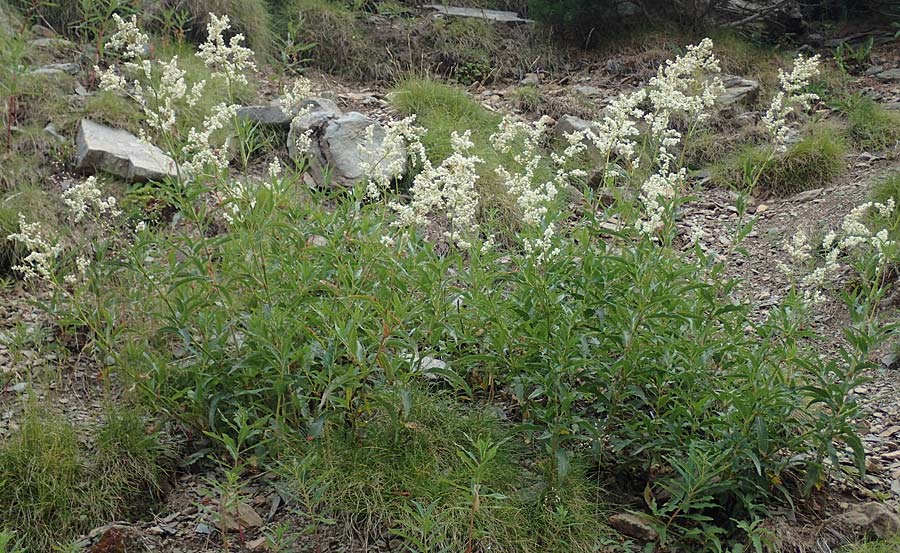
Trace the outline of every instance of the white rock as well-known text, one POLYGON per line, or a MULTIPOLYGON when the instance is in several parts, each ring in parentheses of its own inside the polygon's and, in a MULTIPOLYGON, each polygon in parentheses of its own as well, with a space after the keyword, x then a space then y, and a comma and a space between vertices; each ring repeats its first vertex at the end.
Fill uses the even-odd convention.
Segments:
POLYGON ((83 118, 79 125, 76 141, 76 169, 87 171, 102 171, 122 177, 129 181, 159 180, 167 176, 177 176, 175 162, 157 147, 141 141, 134 135, 124 130, 111 128, 83 118))

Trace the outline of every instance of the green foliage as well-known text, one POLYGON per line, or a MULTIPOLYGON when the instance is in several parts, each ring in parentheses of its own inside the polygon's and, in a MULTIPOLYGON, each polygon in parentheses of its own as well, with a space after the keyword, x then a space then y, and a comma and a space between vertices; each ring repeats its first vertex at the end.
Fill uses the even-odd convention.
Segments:
POLYGON ((543 484, 542 477, 520 463, 530 452, 517 440, 512 439, 496 417, 475 407, 413 390, 407 408, 396 416, 385 410, 374 411, 355 432, 334 432, 296 448, 280 470, 294 491, 294 497, 305 513, 314 513, 319 517, 362 517, 369 524, 396 524, 394 533, 402 537, 409 546, 421 551, 465 551, 470 544, 495 551, 592 551, 604 532, 588 492, 590 485, 578 470, 562 490, 550 491, 543 484))
POLYGON ((844 553, 891 553, 900 550, 900 537, 886 541, 877 541, 862 543, 848 547, 841 552, 844 553))
POLYGON ((754 192, 764 196, 784 197, 821 186, 840 174, 846 167, 845 158, 847 147, 838 130, 820 123, 798 142, 789 146, 787 153, 773 155, 767 146, 749 146, 730 157, 714 168, 714 179, 722 185, 740 187, 746 186, 747 182, 755 179, 756 187, 754 192))
POLYGON ((179 36, 179 30, 183 28, 187 36, 197 42, 205 42, 207 35, 206 27, 209 21, 209 14, 213 13, 220 16, 225 15, 229 17, 233 31, 242 34, 246 37, 246 44, 260 56, 263 57, 273 52, 272 18, 266 0, 165 0, 158 2, 145 2, 146 8, 140 16, 152 28, 155 24, 163 30, 169 29, 175 32, 175 36, 179 36))
POLYGON ((91 529, 97 524, 139 507, 134 492, 157 484, 156 454, 159 450, 155 435, 144 436, 144 425, 135 425, 129 415, 119 421, 110 421, 100 432, 96 454, 88 451, 77 439, 75 428, 53 415, 32 406, 21 421, 19 430, 0 444, 0 517, 8 527, 15 528, 25 548, 35 551, 50 551, 52 546, 91 529))
POLYGON ((124 16, 139 13, 141 9, 141 0, 75 0, 60 2, 45 0, 12 0, 13 5, 34 22, 49 26, 58 32, 76 39, 95 43, 102 49, 102 44, 114 30, 115 23, 112 17, 113 12, 124 16))
POLYGON ((900 140, 900 113, 889 110, 870 98, 856 94, 851 94, 835 102, 837 109, 846 116, 849 124, 848 132, 851 139, 859 149, 871 151, 881 151, 896 146, 900 140))

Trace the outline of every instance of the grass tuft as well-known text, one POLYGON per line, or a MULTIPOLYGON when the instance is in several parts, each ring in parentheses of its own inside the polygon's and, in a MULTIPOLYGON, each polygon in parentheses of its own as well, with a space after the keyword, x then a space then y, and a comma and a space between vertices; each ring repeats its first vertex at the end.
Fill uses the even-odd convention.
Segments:
POLYGON ((144 425, 134 423, 136 415, 111 410, 107 415, 107 422, 100 432, 96 450, 91 451, 79 441, 74 427, 60 418, 34 406, 29 406, 16 433, 0 444, 0 519, 10 528, 15 528, 28 551, 50 551, 53 547, 121 514, 132 513, 142 505, 140 493, 155 488, 162 473, 157 464, 162 449, 154 434, 144 434, 144 425))
POLYGON ((841 174, 846 167, 845 156, 848 149, 839 130, 831 126, 819 125, 801 140, 789 147, 788 151, 769 159, 770 153, 765 147, 747 146, 713 168, 714 179, 718 184, 733 187, 742 187, 756 179, 754 193, 762 197, 784 197, 810 189, 827 185, 831 180, 841 174))
POLYGON ((859 95, 850 95, 837 104, 838 110, 846 116, 849 123, 848 133, 853 142, 859 149, 871 151, 880 151, 897 146, 900 141, 900 113, 889 110, 870 98, 859 95))
POLYGON ((329 433, 322 440, 303 444, 282 471, 306 509, 337 517, 364 517, 368 524, 387 526, 406 538, 410 546, 430 545, 430 550, 467 551, 472 545, 477 550, 508 552, 560 552, 593 551, 606 531, 587 492, 593 485, 574 473, 563 490, 545 491, 541 474, 520 464, 528 451, 521 442, 506 438, 512 433, 492 414, 469 405, 463 406, 433 395, 414 393, 408 417, 398 423, 382 411, 360 424, 358 430, 329 433), (496 456, 480 455, 492 445, 497 447, 496 456))

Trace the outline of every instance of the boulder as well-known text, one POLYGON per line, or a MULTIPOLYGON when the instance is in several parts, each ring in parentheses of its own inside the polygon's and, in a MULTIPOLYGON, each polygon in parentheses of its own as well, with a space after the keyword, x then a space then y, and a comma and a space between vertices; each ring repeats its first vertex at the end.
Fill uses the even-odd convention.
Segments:
POLYGON ((32 75, 36 75, 51 76, 67 74, 70 75, 76 75, 80 70, 80 66, 75 63, 53 63, 55 64, 50 64, 40 67, 29 72, 32 75))
MULTIPOLYGON (((343 185, 351 185, 366 176, 363 170, 363 162, 377 163, 378 159, 374 157, 367 159, 360 149, 364 147, 375 151, 383 145, 386 135, 386 129, 377 122, 360 113, 351 112, 339 118, 331 120, 327 125, 319 145, 325 161, 331 170, 332 183, 343 185), (367 142, 367 130, 374 125, 374 131, 371 142, 367 142)), ((405 172, 405 152, 397 155, 403 157, 404 170, 399 174, 386 175, 391 178, 401 178, 405 172)))
POLYGON ((285 112, 279 105, 274 104, 270 105, 258 105, 244 106, 237 109, 236 116, 239 120, 251 123, 268 126, 275 126, 288 128, 292 119, 292 115, 285 112))
POLYGON ((725 93, 716 100, 721 107, 726 107, 738 104, 750 104, 757 98, 760 88, 760 83, 754 80, 748 79, 733 75, 721 75, 720 78, 725 89, 725 93))
MULTIPOLYGON (((333 101, 323 98, 311 98, 303 101, 302 106, 309 109, 307 112, 299 117, 292 119, 288 136, 288 148, 291 158, 297 158, 295 139, 298 134, 302 134, 309 131, 315 135, 320 134, 324 130, 324 126, 331 120, 341 117, 343 113, 333 101)), ((314 136, 314 147, 317 143, 314 136)))
POLYGON ((76 141, 76 169, 93 172, 102 171, 119 176, 131 182, 161 179, 168 176, 174 177, 177 173, 174 161, 156 146, 142 141, 132 134, 124 130, 111 128, 83 118, 79 125, 76 141))
MULTIPOLYGON (((310 173, 318 185, 330 184, 334 186, 350 186, 366 177, 363 171, 364 162, 377 163, 377 159, 365 160, 361 147, 375 152, 383 145, 386 135, 386 129, 376 121, 360 113, 354 112, 342 114, 333 102, 317 98, 312 100, 311 110, 293 121, 288 139, 288 147, 292 157, 298 157, 294 138, 297 134, 311 132, 311 144, 310 151, 306 153, 310 163, 310 173), (372 142, 368 144, 367 131, 369 127, 374 127, 372 142)), ((389 178, 401 178, 406 171, 406 152, 401 152, 396 155, 402 158, 403 171, 399 174, 389 174, 389 178)))

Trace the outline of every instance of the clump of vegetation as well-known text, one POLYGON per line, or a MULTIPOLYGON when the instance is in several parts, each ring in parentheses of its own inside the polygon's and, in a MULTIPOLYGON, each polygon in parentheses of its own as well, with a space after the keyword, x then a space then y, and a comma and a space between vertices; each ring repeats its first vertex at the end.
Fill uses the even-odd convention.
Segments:
POLYGON ((23 257, 29 253, 22 244, 7 237, 20 231, 19 224, 20 217, 24 217, 29 220, 40 219, 46 221, 50 218, 52 207, 45 193, 39 189, 23 186, 16 190, 7 192, 0 197, 0 275, 7 275, 11 274, 12 267, 20 263, 23 257))
POLYGON ((847 96, 835 103, 838 109, 846 117, 849 124, 848 131, 850 138, 857 147, 863 150, 874 151, 882 151, 896 146, 900 141, 900 113, 889 110, 870 98, 855 94, 847 96))
POLYGON ((439 395, 412 391, 411 410, 401 412, 398 422, 387 412, 374 412, 354 431, 337 430, 295 449, 280 471, 295 493, 295 498, 306 511, 339 518, 360 516, 370 524, 394 525, 394 533, 404 538, 409 546, 425 552, 439 547, 462 552, 474 544, 496 551, 592 551, 600 536, 608 532, 596 510, 596 495, 600 490, 591 487, 578 466, 562 490, 547 489, 540 473, 520 464, 530 453, 493 414, 439 395))
POLYGON ((32 405, 21 420, 19 429, 9 438, 0 443, 0 515, 6 528, 15 530, 28 551, 45 551, 91 529, 97 524, 138 510, 148 502, 147 492, 156 490, 162 473, 158 466, 161 449, 156 435, 144 433, 144 424, 134 424, 141 419, 121 411, 111 412, 106 425, 101 429, 95 450, 90 450, 78 440, 74 426, 32 405))
POLYGON ((819 124, 798 142, 789 146, 787 150, 772 157, 770 150, 765 147, 748 146, 714 168, 714 178, 720 184, 739 188, 755 180, 755 192, 762 196, 784 197, 821 186, 843 172, 846 167, 845 156, 848 150, 839 130, 831 126, 819 124))
MULTIPOLYGON (((172 206, 178 225, 155 226, 152 221, 126 225, 116 204, 93 176, 67 189, 68 224, 59 249, 26 234, 21 241, 39 251, 24 273, 44 281, 55 318, 80 327, 89 341, 84 347, 120 370, 140 400, 210 439, 226 478, 220 495, 223 504, 239 499, 248 468, 281 466, 309 519, 345 515, 386 523, 407 545, 423 550, 598 551, 606 536, 596 517, 606 509, 598 496, 607 480, 643 491, 642 506, 659 539, 646 549, 739 548, 760 540, 758 522, 773 501, 820 486, 829 467, 843 467, 842 450, 864 471, 864 453, 854 420, 859 415, 854 390, 868 366, 869 351, 878 346, 890 329, 875 322, 886 259, 897 259, 896 246, 879 243, 877 255, 862 247, 851 258, 872 270, 861 273, 862 293, 846 297, 852 324, 847 325, 848 345, 830 362, 806 347, 808 315, 816 295, 795 284, 767 319, 739 296, 725 266, 689 237, 676 221, 687 185, 674 146, 689 138, 667 123, 704 120, 719 86, 704 77, 718 65, 707 39, 666 66, 655 85, 615 99, 594 136, 576 135, 552 151, 547 119, 530 124, 491 113, 461 91, 429 79, 401 81, 391 96, 395 106, 418 119, 395 122, 387 128, 382 161, 404 150, 415 174, 402 184, 375 177, 339 194, 308 194, 303 183, 304 164, 272 163, 267 179, 232 174, 230 144, 242 152, 250 151, 241 132, 233 132, 234 106, 192 106, 180 103, 193 88, 163 79, 135 88, 135 105, 179 167, 177 176, 149 189, 172 206), (587 150, 586 139, 606 163, 599 184, 641 183, 635 202, 603 206, 574 163, 587 150), (558 199, 567 186, 580 186, 589 207, 577 215, 558 199), (198 118, 211 122, 185 138, 179 118, 198 118), (661 124, 642 135, 635 121, 650 113, 661 124), (697 246, 685 257, 682 246, 690 239, 697 246)), ((148 466, 154 446, 136 435, 141 423, 120 416, 99 434, 95 461, 69 437, 48 449, 32 429, 33 446, 0 449, 2 494, 31 489, 6 484, 19 477, 20 467, 47 449, 66 459, 82 479, 67 482, 57 501, 65 513, 42 514, 33 539, 44 541, 53 516, 72 517, 71 505, 89 494, 112 498, 146 489, 143 484, 159 472, 148 466), (133 459, 137 481, 90 477, 108 468, 109 457, 133 459)), ((817 62, 800 58, 767 126, 775 142, 764 162, 747 169, 763 176, 799 146, 775 155, 803 112, 805 81, 817 62)), ((246 75, 246 49, 234 42, 208 63, 228 67, 215 78, 233 102, 246 75)), ((129 21, 120 21, 127 50, 143 62, 145 37, 129 21)), ((86 518, 107 516, 120 506, 115 501, 93 501, 86 518)), ((110 66, 103 81, 116 90, 123 67, 110 66)), ((286 97, 303 98, 310 84, 298 78, 286 97)), ((53 474, 44 462, 34 478, 53 474)), ((814 282, 817 295, 830 284, 814 282)), ((733 244, 747 231, 737 227, 733 244)))

